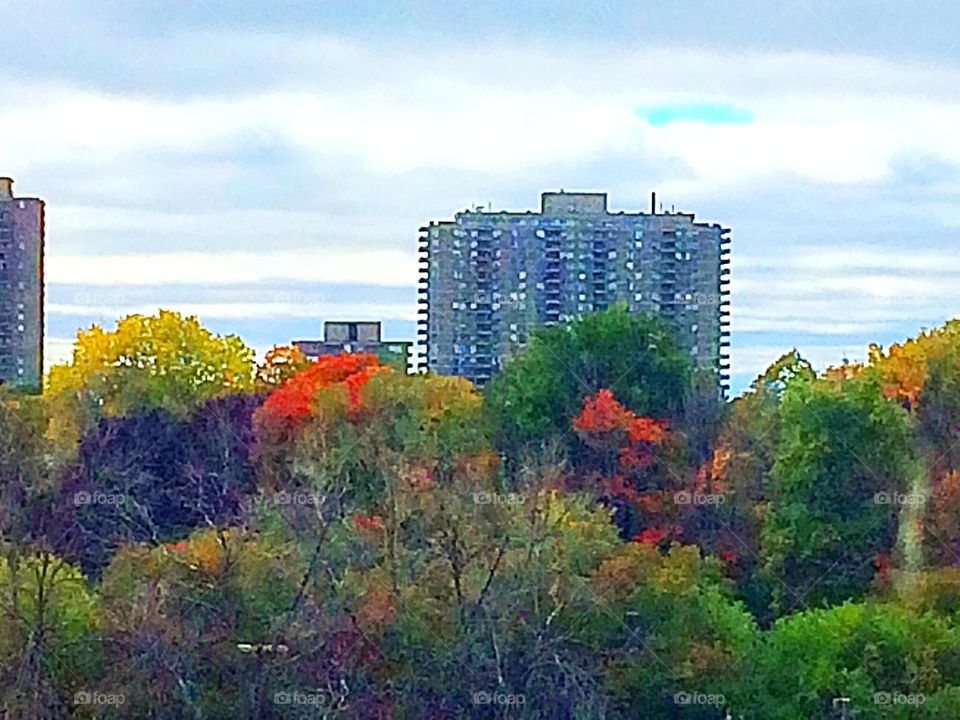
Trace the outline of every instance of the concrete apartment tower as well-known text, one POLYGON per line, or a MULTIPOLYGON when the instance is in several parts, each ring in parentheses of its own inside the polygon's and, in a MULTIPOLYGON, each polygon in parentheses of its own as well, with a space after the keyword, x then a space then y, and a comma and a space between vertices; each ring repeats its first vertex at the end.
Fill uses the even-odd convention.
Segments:
POLYGON ((652 195, 650 212, 608 212, 606 193, 543 192, 540 212, 493 212, 476 209, 457 213, 452 221, 433 222, 420 229, 419 260, 420 264, 418 342, 426 370, 461 375, 482 386, 513 353, 524 346, 534 327, 566 322, 584 313, 601 310, 616 302, 625 302, 631 310, 657 314, 673 328, 679 346, 690 356, 693 366, 714 374, 721 394, 727 391, 729 374, 729 231, 719 225, 694 222, 694 214, 656 211, 656 198, 652 195))
POLYGON ((18 198, 13 195, 13 179, 0 176, 0 383, 20 388, 40 391, 43 367, 44 303, 43 265, 44 249, 44 202, 36 198, 18 198))

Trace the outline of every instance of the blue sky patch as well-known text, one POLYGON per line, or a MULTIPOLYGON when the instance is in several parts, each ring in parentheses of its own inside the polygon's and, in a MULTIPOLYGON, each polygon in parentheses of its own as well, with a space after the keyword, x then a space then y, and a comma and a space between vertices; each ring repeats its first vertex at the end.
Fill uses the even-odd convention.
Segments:
POLYGON ((726 103, 690 103, 686 104, 665 105, 647 108, 638 108, 636 112, 638 116, 656 127, 662 127, 675 122, 686 121, 702 122, 709 124, 748 124, 754 119, 753 111, 726 103))

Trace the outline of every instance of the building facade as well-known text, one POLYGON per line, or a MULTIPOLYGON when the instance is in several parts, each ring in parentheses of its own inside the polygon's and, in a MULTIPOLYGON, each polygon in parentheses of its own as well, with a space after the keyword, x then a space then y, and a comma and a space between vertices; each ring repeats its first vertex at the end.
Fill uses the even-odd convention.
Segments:
POLYGON ((13 195, 13 180, 6 177, 0 177, 0 383, 25 389, 40 390, 43 368, 44 300, 43 264, 44 252, 44 202, 36 198, 18 198, 13 195))
POLYGON ((694 367, 714 373, 720 390, 726 392, 729 374, 729 231, 719 225, 695 222, 693 213, 656 212, 654 197, 650 213, 608 212, 606 193, 570 193, 561 191, 542 193, 540 212, 485 212, 479 209, 457 213, 452 221, 432 222, 419 231, 418 342, 422 355, 421 366, 438 373, 462 375, 482 386, 512 354, 524 346, 535 326, 564 323, 584 313, 601 310, 616 302, 626 303, 631 310, 657 314, 672 327, 679 346, 688 353, 694 367))
POLYGON ((371 353, 378 356, 381 362, 392 365, 405 372, 412 370, 411 341, 391 341, 383 340, 381 334, 381 323, 377 321, 326 321, 324 325, 323 340, 297 340, 292 342, 307 357, 313 359, 326 355, 355 352, 371 353))

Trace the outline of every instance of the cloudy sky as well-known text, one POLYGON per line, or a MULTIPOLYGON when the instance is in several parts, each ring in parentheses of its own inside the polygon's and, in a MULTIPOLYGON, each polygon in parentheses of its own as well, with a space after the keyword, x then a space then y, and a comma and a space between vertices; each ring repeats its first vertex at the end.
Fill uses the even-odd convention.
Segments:
POLYGON ((534 209, 544 189, 608 190, 613 210, 645 209, 652 189, 664 203, 733 228, 733 366, 735 390, 741 388, 779 353, 795 345, 818 366, 864 355, 866 343, 896 341, 956 314, 960 298, 960 34, 960 7, 952 2, 770 0, 500 1, 495 2, 226 0, 1 0, 0 5, 0 173, 15 176, 17 193, 48 201, 48 355, 62 360, 77 327, 163 306, 194 313, 217 332, 237 332, 256 348, 318 335, 324 318, 384 319, 391 339, 414 336, 415 239, 419 225, 477 203, 510 210, 534 209))

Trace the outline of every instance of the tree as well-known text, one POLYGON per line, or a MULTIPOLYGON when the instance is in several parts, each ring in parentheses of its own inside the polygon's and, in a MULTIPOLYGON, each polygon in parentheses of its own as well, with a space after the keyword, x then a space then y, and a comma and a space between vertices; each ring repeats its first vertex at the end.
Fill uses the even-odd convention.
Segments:
POLYGON ((662 539, 670 534, 672 523, 666 519, 670 514, 674 467, 670 444, 672 440, 664 422, 636 415, 620 404, 609 390, 602 389, 595 396, 585 398, 582 410, 572 421, 572 426, 583 444, 575 449, 572 478, 574 489, 587 491, 614 508, 614 520, 624 537, 630 537, 643 532, 654 532, 662 539))
POLYGON ((786 427, 781 420, 781 402, 789 387, 814 381, 817 375, 808 362, 794 349, 780 356, 753 381, 747 391, 730 403, 713 444, 712 457, 700 467, 697 491, 722 496, 723 502, 693 508, 684 525, 687 542, 695 542, 705 551, 725 558, 730 574, 737 578, 741 595, 751 611, 765 624, 772 619, 769 606, 772 599, 771 579, 759 572, 761 555, 760 540, 767 508, 773 492, 772 473, 780 437, 786 427))
POLYGON ((205 528, 184 539, 154 547, 129 544, 117 554, 104 572, 101 587, 104 620, 102 630, 106 665, 101 684, 129 700, 114 711, 119 718, 151 717, 159 720, 194 718, 217 720, 285 717, 286 707, 272 703, 272 691, 316 687, 315 680, 298 668, 317 649, 308 642, 277 642, 279 627, 295 597, 300 566, 294 549, 266 535, 254 536, 243 528, 205 528))
POLYGON ((594 395, 601 389, 609 390, 626 408, 637 414, 667 419, 680 418, 690 388, 688 363, 679 350, 668 327, 653 317, 629 312, 625 306, 617 305, 605 311, 586 315, 568 324, 544 328, 535 332, 528 347, 517 356, 507 361, 499 374, 491 380, 487 392, 488 404, 497 419, 500 445, 512 453, 524 445, 539 445, 551 437, 564 437, 569 429, 569 422, 581 409, 585 397, 594 395))
POLYGON ((784 394, 779 414, 781 426, 773 469, 769 513, 763 532, 763 552, 774 583, 774 596, 781 612, 806 605, 834 604, 863 595, 872 580, 878 555, 890 555, 895 543, 898 513, 908 503, 899 501, 910 491, 903 478, 908 477, 913 458, 910 429, 903 409, 883 399, 876 383, 867 378, 837 382, 829 378, 789 386, 784 394))
POLYGON ((67 717, 64 700, 83 688, 77 684, 80 678, 95 678, 101 661, 99 639, 96 634, 99 611, 97 600, 86 584, 78 569, 69 565, 45 549, 38 548, 17 555, 12 563, 5 558, 0 561, 0 676, 0 702, 5 716, 25 720, 44 720, 67 717))
POLYGON ((266 353, 263 362, 257 365, 256 382, 257 391, 269 391, 277 388, 294 375, 305 369, 310 365, 310 361, 295 344, 284 346, 275 346, 266 353))
POLYGON ((956 710, 949 700, 956 699, 960 674, 957 626, 941 617, 916 613, 895 604, 865 603, 845 603, 831 608, 807 610, 779 620, 744 665, 741 686, 749 702, 750 716, 775 720, 801 720, 834 717, 833 698, 849 697, 853 717, 874 718, 947 717, 956 710))
POLYGON ((195 528, 226 524, 237 517, 245 500, 256 494, 252 414, 261 401, 257 395, 237 393, 208 400, 185 418, 157 408, 121 417, 104 418, 81 439, 76 460, 65 469, 58 491, 57 522, 62 534, 60 548, 68 557, 76 559, 88 574, 97 575, 120 544, 148 541, 156 544, 185 536, 195 528))
POLYGON ((156 316, 130 315, 119 320, 115 330, 106 331, 97 325, 78 333, 71 362, 51 367, 47 383, 47 392, 56 409, 56 433, 65 440, 76 440, 100 418, 162 408, 176 414, 186 413, 207 399, 233 391, 252 390, 254 377, 254 352, 236 336, 217 336, 202 327, 196 317, 185 317, 176 312, 160 310, 156 316))
POLYGON ((47 422, 45 408, 38 398, 18 396, 0 389, 0 539, 5 553, 30 543, 42 533, 43 515, 47 509, 44 503, 48 492, 54 463, 53 453, 45 437, 47 422))
POLYGON ((734 711, 745 708, 736 690, 740 666, 749 659, 759 638, 754 622, 744 608, 732 600, 713 563, 702 560, 696 547, 675 545, 664 555, 650 545, 631 543, 603 562, 590 580, 594 592, 579 623, 579 638, 595 653, 604 657, 604 687, 611 699, 612 718, 667 718, 682 717, 717 718, 729 705, 734 711), (690 704, 688 700, 695 696, 703 699, 690 704))
POLYGON ((913 493, 928 498, 930 502, 910 508, 912 512, 901 533, 903 550, 911 570, 918 571, 925 559, 939 565, 960 563, 960 534, 953 518, 959 503, 957 477, 960 472, 960 333, 960 321, 952 320, 940 327, 922 332, 916 337, 890 347, 886 352, 877 345, 871 345, 868 372, 879 380, 884 396, 905 407, 915 432, 919 459, 910 481, 913 493))

